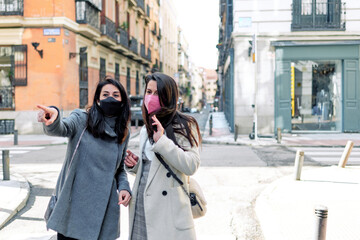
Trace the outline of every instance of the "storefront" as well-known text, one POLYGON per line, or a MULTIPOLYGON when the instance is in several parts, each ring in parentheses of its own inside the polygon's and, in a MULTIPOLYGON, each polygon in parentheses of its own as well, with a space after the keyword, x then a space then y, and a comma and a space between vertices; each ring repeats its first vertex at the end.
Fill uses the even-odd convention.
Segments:
POLYGON ((360 113, 359 105, 360 101, 359 66, 359 42, 315 43, 274 42, 276 62, 275 81, 275 130, 279 127, 285 132, 305 132, 309 131, 314 132, 318 131, 325 132, 360 132, 360 113))

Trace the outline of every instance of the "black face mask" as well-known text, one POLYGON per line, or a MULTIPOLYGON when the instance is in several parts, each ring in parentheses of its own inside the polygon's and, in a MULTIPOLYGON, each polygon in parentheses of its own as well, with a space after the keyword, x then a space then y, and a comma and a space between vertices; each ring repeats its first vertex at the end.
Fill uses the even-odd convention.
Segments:
POLYGON ((106 116, 113 116, 118 115, 121 111, 122 105, 123 107, 123 102, 119 101, 118 101, 112 97, 109 97, 105 99, 100 101, 100 107, 103 111, 106 116))

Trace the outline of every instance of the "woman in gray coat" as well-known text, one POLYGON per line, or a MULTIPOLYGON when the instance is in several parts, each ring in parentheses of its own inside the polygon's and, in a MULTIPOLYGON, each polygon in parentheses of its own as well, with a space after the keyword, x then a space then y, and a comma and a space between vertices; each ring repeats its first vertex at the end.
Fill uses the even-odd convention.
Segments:
POLYGON ((88 111, 74 110, 69 117, 60 119, 59 110, 55 107, 38 106, 41 110, 38 117, 43 124, 45 133, 49 135, 68 137, 69 141, 65 160, 56 185, 55 194, 57 201, 50 216, 47 220, 47 228, 52 229, 58 233, 58 239, 114 240, 119 237, 120 230, 119 225, 120 204, 127 206, 131 198, 129 185, 124 167, 124 159, 129 138, 128 124, 130 119, 130 105, 128 96, 123 86, 118 82, 110 78, 106 78, 97 85, 92 107, 88 111))
POLYGON ((125 161, 126 169, 130 172, 136 174, 133 190, 133 197, 130 203, 130 235, 129 239, 134 240, 192 240, 196 238, 189 198, 178 182, 174 179, 166 168, 160 162, 155 153, 160 154, 166 163, 184 184, 185 189, 189 192, 187 176, 194 174, 200 165, 199 146, 201 139, 198 125, 195 119, 177 111, 178 89, 175 81, 167 75, 159 73, 153 73, 145 78, 146 83, 143 108, 143 117, 145 125, 140 132, 140 156, 136 156, 129 149, 125 161))

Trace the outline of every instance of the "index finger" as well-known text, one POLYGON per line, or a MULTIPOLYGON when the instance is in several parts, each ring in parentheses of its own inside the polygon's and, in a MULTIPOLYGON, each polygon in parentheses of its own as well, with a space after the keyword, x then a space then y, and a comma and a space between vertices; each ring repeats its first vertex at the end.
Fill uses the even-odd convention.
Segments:
POLYGON ((37 106, 38 108, 43 110, 47 112, 48 111, 48 107, 45 106, 40 104, 37 104, 37 106))

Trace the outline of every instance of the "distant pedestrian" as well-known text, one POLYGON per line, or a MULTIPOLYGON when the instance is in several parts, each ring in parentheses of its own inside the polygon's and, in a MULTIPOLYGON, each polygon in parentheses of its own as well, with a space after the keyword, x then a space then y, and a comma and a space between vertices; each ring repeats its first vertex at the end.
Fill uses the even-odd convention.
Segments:
POLYGON ((179 184, 159 161, 155 153, 159 153, 173 171, 181 180, 188 192, 188 176, 194 174, 200 165, 199 145, 201 140, 198 124, 194 118, 177 111, 178 89, 175 81, 167 75, 159 73, 154 73, 145 77, 146 83, 144 97, 143 112, 144 126, 140 132, 140 156, 137 156, 129 150, 125 160, 126 170, 137 175, 133 187, 133 197, 130 203, 129 212, 130 240, 140 240, 144 239, 153 240, 191 240, 196 238, 193 220, 189 198, 179 184))
MULTIPOLYGON (((55 107, 38 106, 41 110, 38 115, 39 121, 43 123, 45 133, 49 135, 68 137, 69 141, 65 160, 58 179, 54 193, 57 200, 52 212, 47 221, 47 228, 52 229, 58 233, 58 239, 114 240, 119 237, 120 231, 119 224, 120 204, 127 206, 131 198, 129 185, 124 167, 124 159, 129 138, 130 104, 126 91, 120 83, 110 78, 106 78, 97 85, 92 106, 86 111, 77 109, 72 112, 69 117, 60 119, 59 110, 55 107)), ((51 210, 50 203, 47 210, 51 210)))

